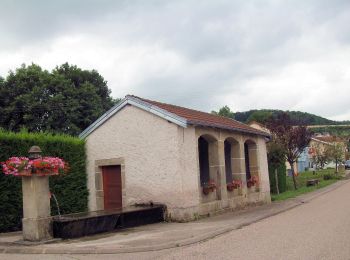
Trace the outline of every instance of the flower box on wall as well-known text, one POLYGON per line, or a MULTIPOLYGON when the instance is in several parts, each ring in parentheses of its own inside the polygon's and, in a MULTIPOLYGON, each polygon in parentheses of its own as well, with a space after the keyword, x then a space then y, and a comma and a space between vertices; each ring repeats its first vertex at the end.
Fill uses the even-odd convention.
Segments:
POLYGON ((227 184, 227 189, 230 193, 231 192, 235 189, 238 189, 242 187, 242 181, 238 180, 233 180, 233 181, 227 184))
POLYGON ((210 192, 214 192, 216 188, 216 183, 212 180, 208 181, 210 182, 204 183, 203 183, 202 187, 202 191, 204 195, 208 195, 210 192))
POLYGON ((248 180, 247 181, 247 187, 250 188, 254 186, 258 186, 259 182, 258 176, 253 176, 248 180))

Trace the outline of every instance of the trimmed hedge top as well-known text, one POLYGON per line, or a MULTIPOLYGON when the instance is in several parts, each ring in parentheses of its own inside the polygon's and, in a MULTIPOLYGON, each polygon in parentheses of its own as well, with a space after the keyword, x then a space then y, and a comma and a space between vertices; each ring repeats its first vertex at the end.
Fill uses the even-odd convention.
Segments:
MULTIPOLYGON (((30 133, 23 131, 19 133, 8 132, 0 130, 0 161, 4 161, 13 156, 28 156, 28 151, 32 145, 36 145, 40 146, 44 156, 56 156, 61 158, 68 162, 70 169, 68 173, 61 176, 50 177, 50 190, 57 198, 60 208, 61 214, 65 214, 77 212, 86 211, 88 201, 87 178, 85 171, 85 163, 86 159, 85 150, 85 141, 78 138, 66 135, 57 135, 46 133, 30 133)), ((12 176, 5 176, 0 168, 0 232, 18 230, 21 228, 22 209, 22 199, 21 178, 12 176)), ((55 202, 51 200, 51 215, 57 215, 57 208, 55 202)))

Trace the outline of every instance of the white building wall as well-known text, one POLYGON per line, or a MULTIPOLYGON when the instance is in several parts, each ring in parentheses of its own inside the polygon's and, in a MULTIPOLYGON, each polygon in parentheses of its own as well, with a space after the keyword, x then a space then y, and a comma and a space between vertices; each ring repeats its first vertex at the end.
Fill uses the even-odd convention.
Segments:
POLYGON ((89 204, 90 211, 98 208, 96 202, 95 174, 96 160, 116 158, 124 158, 125 166, 125 196, 122 201, 127 203, 125 206, 137 203, 146 203, 150 201, 166 204, 170 209, 174 207, 194 205, 197 203, 194 199, 194 191, 192 186, 194 182, 193 175, 197 171, 193 171, 193 165, 184 162, 191 162, 196 153, 191 154, 188 144, 178 137, 183 132, 184 140, 191 140, 193 131, 189 129, 182 131, 182 128, 159 117, 132 106, 127 106, 120 111, 88 136, 86 141, 87 153, 87 161, 88 187, 90 191, 89 204))
POLYGON ((200 200, 199 180, 198 163, 197 139, 195 133, 195 129, 192 125, 187 128, 178 127, 178 146, 180 155, 178 162, 182 180, 182 196, 183 200, 180 204, 173 208, 171 214, 173 219, 182 220, 186 220, 193 219, 197 213, 200 200))

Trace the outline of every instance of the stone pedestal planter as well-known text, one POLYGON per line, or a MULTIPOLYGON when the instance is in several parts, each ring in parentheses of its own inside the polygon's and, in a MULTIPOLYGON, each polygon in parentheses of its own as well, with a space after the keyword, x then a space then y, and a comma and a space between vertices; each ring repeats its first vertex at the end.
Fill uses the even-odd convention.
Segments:
POLYGON ((42 241, 52 239, 52 224, 50 204, 49 175, 58 175, 67 170, 66 163, 61 158, 55 157, 42 157, 40 147, 36 146, 32 146, 28 152, 29 156, 28 157, 12 157, 0 164, 4 173, 4 174, 17 176, 22 178, 23 213, 22 226, 23 240, 30 241, 42 241))
POLYGON ((22 176, 23 207, 23 217, 22 221, 23 227, 23 239, 30 241, 39 241, 52 239, 52 225, 50 213, 49 180, 49 176, 37 176, 33 174, 32 176, 22 176))

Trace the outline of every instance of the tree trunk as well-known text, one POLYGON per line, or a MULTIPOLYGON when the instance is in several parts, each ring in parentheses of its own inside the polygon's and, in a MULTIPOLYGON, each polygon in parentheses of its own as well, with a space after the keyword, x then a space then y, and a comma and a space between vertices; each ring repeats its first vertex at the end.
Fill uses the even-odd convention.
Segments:
POLYGON ((275 170, 275 176, 276 190, 277 194, 281 193, 279 191, 278 174, 277 167, 275 170))
POLYGON ((295 179, 294 165, 293 166, 294 163, 289 162, 290 166, 291 166, 291 170, 292 174, 293 182, 295 190, 297 190, 296 177, 295 179))
POLYGON ((336 174, 338 174, 338 160, 336 160, 336 174))

